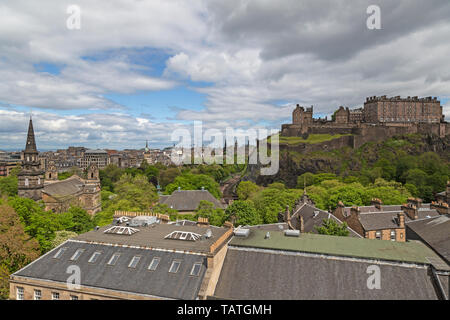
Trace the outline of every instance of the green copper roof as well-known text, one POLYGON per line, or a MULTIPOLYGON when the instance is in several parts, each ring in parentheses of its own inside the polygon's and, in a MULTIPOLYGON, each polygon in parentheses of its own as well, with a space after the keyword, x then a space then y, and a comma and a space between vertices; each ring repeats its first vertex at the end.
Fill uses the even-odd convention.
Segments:
POLYGON ((248 238, 234 237, 229 244, 235 246, 278 250, 293 251, 359 258, 373 259, 430 264, 429 257, 434 261, 439 261, 445 264, 432 250, 422 243, 418 241, 399 242, 383 240, 375 240, 350 237, 344 237, 310 234, 304 233, 297 237, 293 237, 285 236, 282 231, 275 231, 270 232, 270 238, 265 239, 266 231, 252 229, 248 238))

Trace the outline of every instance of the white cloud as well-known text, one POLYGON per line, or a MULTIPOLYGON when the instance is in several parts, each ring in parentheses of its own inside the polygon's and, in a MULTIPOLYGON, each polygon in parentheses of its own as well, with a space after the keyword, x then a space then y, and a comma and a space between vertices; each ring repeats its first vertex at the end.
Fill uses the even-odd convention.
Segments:
MULTIPOLYGON (((0 3, 0 103, 44 109, 64 110, 63 114, 56 111, 41 112, 46 119, 41 119, 48 143, 68 144, 72 142, 126 145, 150 131, 157 142, 168 141, 167 132, 187 121, 204 120, 206 127, 224 128, 229 125, 238 127, 261 126, 264 122, 279 128, 282 121, 290 118, 293 104, 314 105, 317 112, 329 115, 339 104, 351 107, 361 106, 366 96, 385 95, 450 97, 450 44, 446 40, 450 32, 450 2, 446 0, 430 0, 377 1, 382 13, 382 30, 368 30, 365 23, 368 0, 356 4, 341 0, 293 1, 233 1, 200 0, 187 2, 175 0, 134 1, 124 0, 94 1, 86 0, 76 1, 82 10, 81 30, 67 30, 66 25, 68 0, 48 0, 36 2, 21 0, 11 0, 0 3), (109 93, 131 94, 143 91, 166 90, 187 81, 211 82, 206 86, 195 89, 207 96, 202 110, 189 110, 178 104, 174 121, 167 123, 158 123, 144 115, 136 117, 126 113, 121 105, 104 97, 109 93), (170 54, 162 76, 149 76, 149 70, 119 52, 151 48, 170 54), (57 64, 61 73, 54 75, 36 71, 34 65, 40 63, 57 64), (109 109, 109 114, 70 115, 70 110, 109 109), (104 59, 86 61, 85 56, 101 56, 105 53, 113 53, 104 59)), ((16 127, 11 127, 13 106, 0 112, 1 141, 12 145, 15 138, 7 139, 8 132, 19 132, 16 127)), ((450 117, 448 102, 443 111, 450 117)), ((15 114, 22 120, 25 115, 15 114)))

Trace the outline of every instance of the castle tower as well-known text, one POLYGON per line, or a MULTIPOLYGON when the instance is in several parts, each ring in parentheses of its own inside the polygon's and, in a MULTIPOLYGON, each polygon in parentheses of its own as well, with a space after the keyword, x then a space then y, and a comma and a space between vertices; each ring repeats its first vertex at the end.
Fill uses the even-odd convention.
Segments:
POLYGON ((36 201, 42 199, 42 190, 44 186, 44 172, 41 168, 36 145, 32 120, 30 116, 28 132, 25 150, 23 152, 22 168, 18 175, 18 193, 19 197, 29 198, 36 201))

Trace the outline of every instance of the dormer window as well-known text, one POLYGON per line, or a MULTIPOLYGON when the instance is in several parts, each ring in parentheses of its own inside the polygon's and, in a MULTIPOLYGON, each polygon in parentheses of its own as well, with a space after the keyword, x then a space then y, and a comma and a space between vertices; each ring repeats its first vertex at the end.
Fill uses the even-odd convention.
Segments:
POLYGON ((169 270, 169 273, 177 273, 177 271, 178 271, 181 264, 181 261, 177 260, 174 260, 172 263, 172 264, 169 270))
POLYGON ((77 249, 73 256, 69 259, 72 261, 74 261, 78 260, 78 259, 84 251, 84 249, 77 249))
POLYGON ((139 262, 141 257, 139 256, 134 256, 130 262, 128 266, 130 268, 136 268, 136 267, 139 262))

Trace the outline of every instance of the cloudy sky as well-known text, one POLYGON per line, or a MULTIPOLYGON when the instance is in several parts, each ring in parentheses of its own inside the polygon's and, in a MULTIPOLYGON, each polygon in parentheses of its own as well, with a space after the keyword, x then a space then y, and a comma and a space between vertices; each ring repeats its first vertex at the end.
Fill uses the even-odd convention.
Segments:
POLYGON ((329 115, 339 106, 360 107, 367 96, 380 95, 397 96, 437 96, 450 120, 450 0, 388 0, 352 1, 348 0, 280 1, 266 0, 228 1, 114 0, 2 0, 0 4, 0 149, 24 149, 28 117, 32 112, 39 150, 62 148, 72 145, 96 148, 141 148, 147 138, 151 147, 172 146, 171 134, 176 128, 193 128, 193 121, 203 121, 204 128, 277 128, 289 121, 294 104, 313 105, 318 115, 329 115), (367 6, 377 4, 381 10, 381 30, 369 30, 366 25, 367 6), (69 29, 67 8, 74 3, 81 9, 80 29, 69 29))

